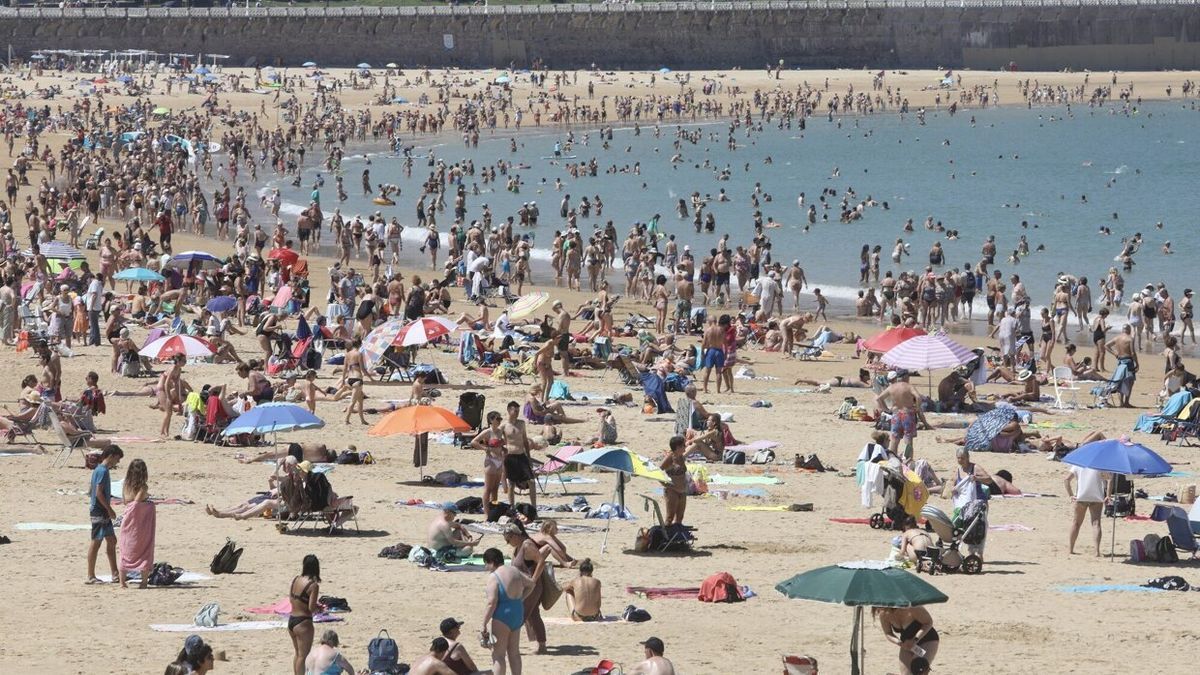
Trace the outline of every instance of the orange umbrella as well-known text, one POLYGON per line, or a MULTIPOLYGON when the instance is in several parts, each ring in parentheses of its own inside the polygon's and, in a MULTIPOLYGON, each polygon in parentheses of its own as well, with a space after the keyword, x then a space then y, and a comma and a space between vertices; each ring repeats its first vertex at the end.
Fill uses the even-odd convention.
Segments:
POLYGON ((917 328, 899 327, 888 329, 864 342, 864 347, 870 351, 885 353, 889 351, 894 347, 914 337, 925 335, 927 331, 917 328))
POLYGON ((399 434, 415 435, 423 433, 449 431, 464 432, 472 430, 471 425, 447 409, 435 406, 418 405, 404 407, 386 415, 367 432, 371 436, 387 436, 399 434))

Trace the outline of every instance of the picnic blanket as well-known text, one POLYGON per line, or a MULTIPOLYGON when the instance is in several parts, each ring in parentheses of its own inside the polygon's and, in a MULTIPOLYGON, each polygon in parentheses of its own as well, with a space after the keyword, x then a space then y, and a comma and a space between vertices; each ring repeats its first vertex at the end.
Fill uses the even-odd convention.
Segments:
POLYGON ((726 476, 718 474, 709 476, 708 485, 771 485, 782 484, 782 480, 773 476, 726 476))
POLYGON ((1144 592, 1149 593, 1166 592, 1161 589, 1130 584, 1097 584, 1093 585, 1060 586, 1055 590, 1068 593, 1091 594, 1116 591, 1133 592, 1144 592))
MULTIPOLYGON (((480 534, 502 534, 507 525, 501 523, 481 522, 476 522, 465 525, 467 530, 480 534)), ((558 531, 564 533, 588 533, 601 532, 605 528, 589 525, 565 523, 559 520, 558 525, 558 531)))
POLYGON ((736 511, 781 511, 786 512, 792 510, 791 505, 739 505, 735 506, 731 506, 729 510, 736 511))
POLYGON ((288 625, 286 621, 247 621, 222 624, 212 627, 189 624, 150 624, 149 629, 160 632, 180 632, 184 633, 203 632, 221 632, 265 630, 284 628, 288 625))
MULTIPOLYGON (((190 584, 212 580, 212 576, 207 575, 195 572, 186 571, 171 585, 184 584, 190 584)), ((141 576, 141 572, 137 570, 131 570, 127 572, 127 580, 140 580, 141 576)), ((113 583, 114 579, 109 575, 98 575, 97 578, 101 581, 107 583, 113 583)))
POLYGON ((31 451, 0 451, 0 457, 6 457, 25 456, 39 454, 31 451))
MULTIPOLYGON (((627 586, 625 592, 647 599, 698 599, 700 592, 700 587, 655 587, 627 586)), ((756 595, 749 586, 739 585, 743 598, 748 599, 756 595)))

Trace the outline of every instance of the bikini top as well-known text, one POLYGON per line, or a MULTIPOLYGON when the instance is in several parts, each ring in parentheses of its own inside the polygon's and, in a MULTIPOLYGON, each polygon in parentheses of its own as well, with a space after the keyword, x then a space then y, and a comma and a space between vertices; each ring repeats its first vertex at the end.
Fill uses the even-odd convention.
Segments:
MULTIPOLYGON (((315 582, 310 580, 304 587, 299 594, 293 593, 290 594, 291 598, 307 604, 309 601, 309 592, 312 586, 315 582)), ((302 577, 297 577, 293 579, 292 586, 294 589, 294 583, 296 579, 300 579, 302 577)))

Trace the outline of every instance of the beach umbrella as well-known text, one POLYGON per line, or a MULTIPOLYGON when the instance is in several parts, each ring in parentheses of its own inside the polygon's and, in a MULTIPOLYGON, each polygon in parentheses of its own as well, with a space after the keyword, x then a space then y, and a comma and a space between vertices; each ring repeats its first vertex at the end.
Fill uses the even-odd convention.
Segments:
POLYGON ((868 350, 880 353, 885 353, 900 344, 912 338, 928 334, 923 329, 902 326, 895 328, 890 328, 869 339, 864 342, 864 347, 868 350))
POLYGON ((307 61, 302 64, 302 67, 309 68, 313 68, 317 66, 316 62, 311 61, 307 61))
POLYGON ((375 327, 363 340, 360 351, 368 364, 372 364, 378 361, 389 348, 394 345, 397 337, 406 324, 402 318, 393 318, 375 327))
POLYGON ((219 258, 206 252, 198 251, 186 251, 172 256, 167 265, 172 267, 187 269, 192 263, 197 263, 201 269, 218 269, 222 264, 219 258))
POLYGON ((233 311, 237 305, 237 297, 226 295, 212 298, 206 305, 206 309, 214 313, 223 313, 233 311))
POLYGON ((913 337, 898 344, 884 354, 881 360, 888 365, 911 370, 929 370, 955 367, 967 363, 979 357, 974 352, 951 339, 943 333, 913 337))
POLYGON ((120 82, 128 84, 134 81, 134 78, 131 76, 126 75, 115 78, 120 82))
POLYGON ((511 82, 510 76, 506 75, 502 75, 495 78, 494 81, 495 84, 506 84, 511 82))
POLYGON ((415 346, 425 344, 438 338, 447 335, 458 327, 457 323, 443 317, 430 316, 420 318, 406 325, 398 332, 393 344, 397 346, 415 346))
MULTIPOLYGON (((1162 475, 1172 471, 1172 466, 1156 453, 1143 445, 1132 442, 1127 436, 1116 439, 1105 439, 1084 444, 1063 457, 1062 461, 1067 464, 1113 474, 1132 475, 1162 475)), ((1110 545, 1110 560, 1114 559, 1115 547, 1116 509, 1113 509, 1111 518, 1112 522, 1112 535, 1110 545)))
MULTIPOLYGON (((68 261, 85 259, 83 252, 76 248, 64 243, 54 241, 50 241, 40 245, 37 252, 48 260, 64 260, 68 261)), ((24 254, 31 257, 34 253, 32 248, 25 250, 24 254)))
POLYGON ((861 649, 865 607, 910 607, 947 602, 949 597, 915 575, 881 561, 854 561, 820 568, 797 575, 776 585, 775 589, 790 599, 801 599, 832 604, 840 604, 854 607, 854 622, 851 644, 851 675, 858 675, 866 670, 861 649))
POLYGON ((362 63, 357 64, 356 68, 361 69, 367 69, 371 68, 370 64, 364 62, 362 63))
POLYGON ((666 74, 672 72, 670 68, 665 67, 661 67, 658 72, 662 74, 666 74))
POLYGON ((666 484, 670 480, 661 469, 653 468, 644 460, 626 448, 620 447, 605 447, 577 453, 571 457, 571 461, 618 473, 616 491, 617 503, 624 508, 624 488, 626 475, 649 478, 666 484))
POLYGON ((222 436, 230 436, 242 433, 252 433, 256 434, 275 433, 296 430, 323 428, 324 422, 304 408, 295 404, 270 402, 258 405, 235 418, 222 432, 222 436))
POLYGON ((153 109, 152 112, 153 115, 166 115, 170 114, 170 111, 167 107, 160 106, 153 109))
POLYGON ((122 270, 114 275, 114 280, 138 282, 161 282, 165 280, 163 276, 157 272, 143 267, 133 267, 122 270))
POLYGON ((1001 430, 1017 417, 1017 410, 1010 405, 997 405, 996 407, 979 415, 976 420, 971 423, 966 432, 964 448, 969 451, 990 451, 993 439, 998 436, 1001 430))
POLYGON ((533 292, 524 295, 513 302, 507 310, 510 319, 519 319, 530 315, 548 301, 550 296, 545 292, 533 292))
POLYGON ((211 72, 209 68, 205 66, 201 66, 194 69, 193 72, 197 74, 202 75, 208 74, 211 72))
POLYGON ((404 407, 387 414, 368 430, 368 435, 378 437, 402 434, 411 435, 449 431, 462 432, 470 431, 472 426, 451 411, 442 407, 427 405, 414 405, 404 407))
POLYGON ((299 258, 299 254, 292 249, 284 248, 273 248, 268 252, 267 259, 279 260, 284 266, 289 267, 295 264, 299 258))
POLYGON ((170 335, 157 338, 142 348, 138 353, 143 356, 157 360, 164 360, 172 358, 177 355, 183 355, 189 358, 208 357, 215 353, 215 350, 209 342, 203 339, 184 335, 170 335))

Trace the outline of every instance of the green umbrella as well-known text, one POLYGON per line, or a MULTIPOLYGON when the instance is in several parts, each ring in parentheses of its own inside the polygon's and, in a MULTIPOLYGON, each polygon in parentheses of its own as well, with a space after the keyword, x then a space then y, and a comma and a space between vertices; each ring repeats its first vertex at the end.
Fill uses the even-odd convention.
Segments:
POLYGON ((170 113, 170 111, 168 108, 160 106, 153 109, 152 114, 157 115, 166 115, 170 113))
POLYGON ((776 589, 789 598, 855 606, 855 617, 851 645, 852 675, 859 675, 862 664, 860 651, 864 607, 907 607, 946 602, 949 598, 933 586, 914 575, 883 562, 871 561, 855 561, 820 568, 797 575, 776 585, 776 589))

